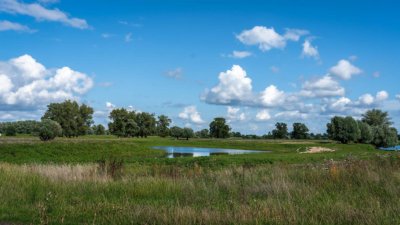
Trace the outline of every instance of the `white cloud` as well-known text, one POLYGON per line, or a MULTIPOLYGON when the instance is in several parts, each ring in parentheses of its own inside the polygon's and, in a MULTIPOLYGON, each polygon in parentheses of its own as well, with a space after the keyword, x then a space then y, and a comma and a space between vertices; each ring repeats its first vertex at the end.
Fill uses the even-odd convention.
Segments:
POLYGON ((233 104, 245 101, 251 100, 252 94, 252 80, 247 76, 246 72, 238 65, 234 65, 231 69, 226 71, 219 74, 219 84, 210 90, 206 90, 205 94, 202 97, 202 99, 209 103, 218 104, 233 104))
POLYGON ((397 96, 396 94, 396 99, 400 100, 400 94, 398 94, 397 96))
POLYGON ((264 109, 265 110, 262 110, 258 112, 257 112, 256 116, 256 120, 261 121, 266 121, 272 118, 271 117, 271 116, 268 110, 264 109))
POLYGON ((370 94, 365 94, 359 97, 359 102, 363 105, 372 105, 375 101, 374 97, 370 94))
POLYGON ((36 31, 34 30, 33 30, 26 26, 18 23, 12 22, 5 20, 1 21, 0 22, 0 31, 14 31, 23 32, 32 33, 36 31))
POLYGON ((385 91, 379 91, 376 95, 376 101, 380 102, 388 99, 389 98, 389 94, 385 91))
POLYGON ((284 38, 288 40, 295 41, 297 42, 303 36, 309 34, 309 31, 300 29, 286 29, 286 33, 284 34, 284 38))
POLYGON ((236 58, 240 59, 248 57, 252 55, 252 53, 247 51, 233 51, 232 54, 229 55, 229 57, 236 58))
POLYGON ((176 79, 181 79, 183 75, 183 69, 179 67, 178 68, 168 71, 167 71, 165 75, 168 77, 176 79))
POLYGON ((356 75, 361 73, 362 72, 361 69, 358 68, 350 63, 349 61, 343 59, 341 60, 340 60, 336 66, 334 66, 330 69, 330 73, 342 79, 347 80, 351 79, 353 75, 356 75))
POLYGON ((199 112, 197 110, 196 106, 188 106, 184 108, 184 110, 180 113, 178 114, 179 118, 190 121, 191 122, 197 124, 203 124, 204 122, 204 121, 201 117, 199 112))
POLYGON ((109 111, 113 110, 116 106, 110 102, 106 102, 106 107, 109 111))
POLYGON ((59 69, 51 70, 46 69, 43 65, 39 63, 29 55, 24 55, 20 57, 12 59, 6 62, 0 62, 0 84, 1 88, 0 95, 0 110, 8 110, 24 108, 38 108, 51 102, 56 102, 68 99, 76 99, 90 90, 93 85, 92 79, 85 74, 73 70, 68 67, 63 67, 59 69))
POLYGON ((314 57, 312 58, 317 59, 319 58, 319 54, 318 49, 316 46, 312 46, 311 42, 308 40, 306 40, 303 44, 302 56, 309 57, 314 57))
POLYGON ((261 92, 260 97, 260 103, 264 106, 268 107, 272 107, 280 105, 284 103, 285 99, 285 94, 284 92, 279 90, 276 86, 272 85, 269 85, 265 90, 261 92))
POLYGON ((38 21, 47 21, 60 22, 68 26, 80 29, 88 29, 89 25, 87 24, 86 20, 78 18, 69 17, 67 14, 56 8, 54 9, 48 9, 37 3, 26 3, 20 2, 16 0, 2 0, 0 3, 0 11, 6 12, 12 14, 16 14, 25 15, 33 17, 38 21))
POLYGON ((230 121, 242 121, 246 120, 246 116, 244 112, 240 112, 240 108, 237 108, 229 106, 227 108, 227 119, 230 121))
POLYGON ((286 34, 282 35, 276 32, 273 27, 269 28, 264 26, 256 26, 251 29, 242 31, 239 35, 235 35, 237 39, 244 44, 249 45, 257 45, 261 51, 268 51, 274 48, 282 49, 285 47, 288 40, 293 41, 298 41, 301 36, 307 34, 308 32, 303 30, 293 29, 288 29, 286 34))
POLYGON ((275 118, 292 119, 306 119, 308 118, 308 114, 300 112, 301 111, 295 110, 293 111, 283 111, 275 114, 275 118))
POLYGON ((335 112, 341 112, 346 111, 348 106, 350 106, 352 102, 349 98, 343 97, 341 97, 333 102, 328 106, 329 110, 335 112))
POLYGON ((38 0, 38 2, 46 4, 52 4, 57 3, 61 0, 38 0))
POLYGON ((125 35, 125 42, 129 43, 130 42, 132 41, 132 33, 129 33, 125 35))
POLYGON ((300 96, 307 97, 329 97, 340 96, 344 96, 345 92, 345 88, 341 87, 339 83, 330 76, 326 75, 321 78, 315 80, 307 81, 304 83, 302 89, 300 93, 300 96))

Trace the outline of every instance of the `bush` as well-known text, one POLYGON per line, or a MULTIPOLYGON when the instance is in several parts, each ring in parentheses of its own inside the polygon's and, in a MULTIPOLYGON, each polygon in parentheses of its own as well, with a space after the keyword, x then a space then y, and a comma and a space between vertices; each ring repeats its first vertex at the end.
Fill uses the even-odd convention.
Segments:
POLYGON ((38 133, 40 140, 45 141, 53 140, 56 137, 61 135, 62 133, 62 129, 60 125, 56 122, 52 120, 47 119, 43 119, 39 126, 39 133, 38 133))

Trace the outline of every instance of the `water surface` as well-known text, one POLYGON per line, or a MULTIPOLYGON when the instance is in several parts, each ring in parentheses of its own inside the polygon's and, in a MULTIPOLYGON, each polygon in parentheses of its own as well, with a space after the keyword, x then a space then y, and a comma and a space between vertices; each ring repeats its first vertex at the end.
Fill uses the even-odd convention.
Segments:
POLYGON ((400 151, 400 145, 397 146, 396 146, 385 148, 380 148, 381 150, 390 151, 400 151))
POLYGON ((248 150, 234 149, 209 148, 191 147, 185 147, 165 146, 156 146, 152 148, 156 149, 163 150, 167 152, 167 158, 188 157, 199 157, 203 156, 222 155, 229 155, 246 154, 263 153, 267 153, 271 151, 248 150))

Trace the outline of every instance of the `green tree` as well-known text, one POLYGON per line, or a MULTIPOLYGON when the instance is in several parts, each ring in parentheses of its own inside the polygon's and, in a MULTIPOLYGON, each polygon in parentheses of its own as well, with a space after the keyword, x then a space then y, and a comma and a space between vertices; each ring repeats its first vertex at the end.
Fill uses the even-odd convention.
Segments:
POLYGON ((110 134, 115 135, 119 137, 130 137, 137 136, 139 128, 135 128, 136 132, 137 133, 133 133, 133 127, 137 127, 136 120, 136 115, 134 111, 129 111, 123 108, 119 108, 121 109, 115 109, 110 112, 109 118, 111 122, 108 125, 110 134), (129 124, 128 126, 128 122, 129 120, 129 124), (128 133, 127 131, 128 128, 128 133))
POLYGON ((189 138, 193 138, 194 137, 194 133, 193 129, 189 128, 183 128, 182 133, 182 137, 185 138, 187 139, 185 140, 189 140, 189 138))
POLYGON ((377 147, 390 147, 394 146, 398 144, 398 136, 397 131, 396 129, 385 124, 383 125, 373 126, 372 129, 372 133, 373 139, 371 143, 375 145, 377 147))
POLYGON ((43 119, 49 119, 58 122, 62 128, 62 135, 68 137, 76 137, 80 135, 85 135, 93 122, 92 118, 93 110, 92 108, 84 104, 80 105, 75 101, 68 100, 61 103, 53 103, 49 104, 47 110, 42 118, 43 119))
POLYGON ((214 138, 225 138, 229 137, 229 133, 231 128, 226 123, 226 122, 225 118, 219 117, 215 118, 214 119, 210 124, 209 127, 210 136, 214 138))
POLYGON ((288 137, 288 131, 287 124, 285 123, 281 123, 279 122, 275 124, 275 128, 276 127, 272 132, 272 135, 274 139, 287 139, 288 137))
POLYGON ((291 138, 294 139, 306 139, 308 138, 308 134, 309 130, 307 126, 305 124, 301 123, 293 123, 293 131, 291 133, 291 138))
POLYGON ((6 126, 5 131, 5 135, 8 136, 16 136, 17 132, 16 128, 14 124, 8 124, 10 125, 6 126))
POLYGON ((385 125, 389 126, 392 125, 392 122, 391 122, 387 112, 383 112, 382 110, 377 109, 368 110, 368 111, 362 115, 362 121, 373 127, 374 126, 378 126, 385 125))
POLYGON ((179 127, 175 126, 172 126, 174 127, 170 128, 170 134, 171 136, 176 138, 177 139, 178 139, 183 136, 183 129, 179 127))
POLYGON ((331 119, 331 122, 327 124, 327 132, 329 136, 332 140, 340 141, 341 143, 346 144, 352 142, 356 142, 360 137, 360 130, 359 130, 357 122, 351 116, 343 117, 336 116, 331 119))
POLYGON ((360 134, 358 142, 363 143, 367 143, 365 144, 371 143, 372 139, 373 139, 372 130, 370 126, 366 123, 361 121, 357 121, 359 130, 360 130, 360 134))
POLYGON ((172 121, 168 117, 164 115, 160 115, 159 117, 158 115, 157 126, 157 132, 160 137, 165 137, 169 135, 169 126, 172 121))
POLYGON ((203 129, 201 130, 196 132, 196 136, 200 138, 209 138, 209 130, 207 129, 203 129))
POLYGON ((156 127, 156 120, 154 116, 154 114, 147 113, 145 112, 140 112, 142 113, 138 113, 137 112, 135 121, 139 129, 138 132, 138 136, 142 137, 146 137, 150 135, 155 133, 156 127))
POLYGON ((47 119, 43 119, 40 124, 39 127, 38 135, 40 139, 40 140, 45 141, 53 140, 54 139, 62 134, 62 129, 60 125, 55 121, 54 121, 47 119))
POLYGON ((103 125, 99 124, 100 125, 94 125, 93 128, 93 133, 96 135, 105 135, 106 131, 105 132, 105 127, 103 125))

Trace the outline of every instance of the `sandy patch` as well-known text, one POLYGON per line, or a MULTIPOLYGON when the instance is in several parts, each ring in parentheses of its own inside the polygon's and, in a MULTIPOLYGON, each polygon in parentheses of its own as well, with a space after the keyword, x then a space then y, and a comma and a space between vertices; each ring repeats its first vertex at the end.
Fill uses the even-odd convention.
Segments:
POLYGON ((319 147, 311 147, 309 148, 307 147, 305 152, 299 152, 302 153, 314 153, 329 152, 334 152, 335 150, 329 148, 319 147))

